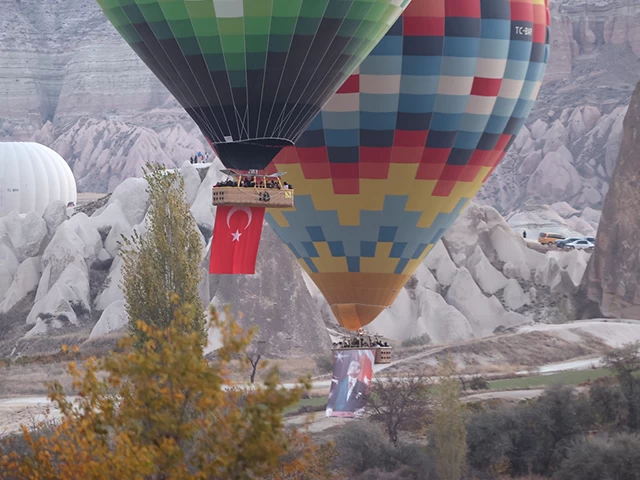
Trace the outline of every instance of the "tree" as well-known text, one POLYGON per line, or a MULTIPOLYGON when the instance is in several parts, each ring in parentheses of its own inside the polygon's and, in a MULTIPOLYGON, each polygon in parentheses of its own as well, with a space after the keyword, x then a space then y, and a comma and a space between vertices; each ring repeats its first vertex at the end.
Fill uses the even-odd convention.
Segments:
POLYGON ((628 416, 626 400, 619 384, 617 383, 612 384, 611 378, 605 377, 594 381, 589 390, 589 398, 591 407, 596 420, 600 425, 615 430, 623 429, 628 423, 627 415, 628 416))
POLYGON ((202 243, 195 223, 185 198, 184 181, 179 174, 167 172, 163 166, 147 164, 145 172, 150 203, 146 224, 142 227, 147 231, 142 235, 136 232, 129 238, 122 239, 120 253, 123 263, 123 279, 122 286, 126 302, 126 309, 130 320, 130 329, 136 340, 136 345, 143 345, 146 336, 138 327, 138 320, 143 320, 145 325, 166 329, 174 318, 176 310, 185 304, 193 305, 192 318, 182 326, 187 331, 199 331, 204 337, 204 311, 198 293, 198 287, 201 277, 199 266, 202 260, 202 243), (180 299, 178 305, 172 301, 173 295, 180 299))
POLYGON ((396 446, 398 442, 398 434, 401 429, 413 425, 417 425, 425 421, 432 405, 432 399, 429 392, 431 385, 430 378, 422 372, 415 376, 405 377, 395 377, 390 373, 382 380, 378 379, 373 383, 367 404, 374 414, 372 418, 383 425, 391 442, 396 446))
POLYGON ((615 372, 619 376, 631 376, 635 372, 640 370, 640 341, 626 344, 619 348, 609 350, 603 359, 604 364, 615 372))
POLYGON ((384 431, 379 425, 365 419, 344 425, 336 435, 335 446, 334 468, 345 473, 345 478, 371 479, 386 478, 402 478, 407 480, 416 479, 427 480, 435 478, 432 459, 426 449, 419 445, 399 442, 397 446, 392 445, 384 431), (397 472, 402 471, 402 475, 385 474, 382 472, 397 472))
POLYGON ((610 350, 603 359, 603 363, 614 372, 619 382, 626 401, 627 409, 628 427, 632 430, 636 430, 640 425, 640 386, 634 374, 640 370, 640 342, 635 342, 624 345, 619 348, 610 350))
POLYGON ((632 434, 621 434, 608 439, 594 438, 577 442, 569 448, 566 457, 554 477, 560 480, 584 480, 623 479, 636 480, 640 479, 640 437, 632 434))
POLYGON ((251 369, 250 379, 250 383, 254 384, 255 377, 257 370, 258 365, 261 359, 264 352, 265 341, 258 341, 257 344, 251 344, 245 351, 245 356, 250 365, 251 369))
POLYGON ((436 452, 436 466, 439 480, 459 480, 465 472, 466 462, 466 428, 464 418, 464 407, 460 399, 461 391, 460 383, 457 378, 456 366, 452 360, 448 357, 441 362, 439 372, 440 379, 437 389, 436 407, 433 428, 436 452))
POLYGON ((557 469, 566 449, 578 438, 588 431, 592 424, 589 402, 583 395, 575 393, 575 389, 563 386, 553 386, 537 399, 514 406, 502 406, 472 416, 467 427, 467 436, 469 464, 477 468, 489 470, 496 474, 512 476, 537 474, 546 475, 553 473, 557 469))
POLYGON ((469 385, 470 389, 475 391, 480 390, 486 390, 490 387, 489 383, 485 377, 481 376, 477 375, 479 376, 475 376, 470 380, 469 385))
POLYGON ((213 364, 207 364, 202 355, 205 342, 201 334, 190 327, 197 313, 192 305, 183 305, 175 295, 173 301, 175 316, 167 326, 162 328, 139 321, 137 328, 147 339, 142 346, 133 347, 134 337, 128 337, 121 341, 121 350, 101 360, 91 358, 81 367, 72 362, 69 367, 78 400, 67 399, 58 381, 49 386, 49 397, 61 413, 61 423, 50 436, 34 437, 24 428, 24 438, 29 449, 26 456, 0 454, 0 478, 22 479, 43 478, 55 480, 72 478, 95 479, 207 479, 211 478, 242 479, 259 478, 280 472, 297 479, 316 451, 307 436, 295 430, 287 431, 283 425, 284 410, 299 401, 302 392, 310 388, 308 377, 292 390, 277 387, 279 380, 276 369, 270 371, 263 387, 229 390, 229 362, 247 347, 251 338, 233 319, 219 320, 215 310, 211 312, 212 326, 221 331, 222 345, 213 364), (107 375, 101 379, 97 374, 102 371, 107 375))

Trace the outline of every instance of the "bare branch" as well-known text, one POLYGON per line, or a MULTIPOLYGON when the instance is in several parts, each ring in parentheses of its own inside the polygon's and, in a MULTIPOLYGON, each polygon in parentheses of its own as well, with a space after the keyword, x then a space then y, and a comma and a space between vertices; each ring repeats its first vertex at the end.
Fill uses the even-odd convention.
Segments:
POLYGON ((373 413, 373 419, 383 424, 392 443, 397 444, 399 431, 410 426, 420 425, 426 421, 432 409, 433 401, 431 394, 432 380, 425 372, 421 372, 416 375, 408 377, 395 377, 389 374, 382 379, 378 379, 373 383, 367 404, 373 413))

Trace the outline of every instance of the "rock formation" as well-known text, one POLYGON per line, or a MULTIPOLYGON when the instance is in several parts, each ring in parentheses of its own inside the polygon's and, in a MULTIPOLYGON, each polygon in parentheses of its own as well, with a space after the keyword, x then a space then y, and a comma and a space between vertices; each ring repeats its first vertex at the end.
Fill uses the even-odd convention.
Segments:
POLYGON ((430 253, 393 305, 371 324, 371 328, 399 340, 427 335, 435 344, 484 337, 525 324, 536 322, 557 323, 574 317, 573 295, 577 292, 589 255, 579 251, 568 252, 554 251, 540 253, 528 247, 526 241, 508 225, 496 210, 490 207, 471 204, 460 216, 430 253))
POLYGON ((477 201, 494 206, 504 214, 519 210, 526 204, 548 204, 567 201, 572 207, 601 209, 618 153, 622 134, 622 122, 631 93, 639 76, 638 61, 640 52, 640 0, 607 0, 595 2, 584 0, 556 0, 551 3, 551 43, 549 64, 545 76, 545 81, 528 122, 510 151, 477 197, 477 201))
MULTIPOLYGON (((176 168, 195 152, 207 148, 204 139, 187 115, 108 23, 94 0, 0 0, 0 68, 3 73, 0 83, 0 139, 35 140, 52 147, 71 163, 80 191, 112 192, 126 178, 141 175, 141 168, 149 159, 176 168)), ((495 207, 503 214, 516 210, 533 197, 548 203, 565 201, 578 208, 600 208, 618 151, 624 110, 638 75, 638 57, 640 53, 640 0, 556 0, 552 2, 551 54, 545 82, 528 124, 508 156, 494 174, 477 200, 495 207)))
POLYGON ((599 304, 601 312, 605 315, 620 318, 640 318, 640 250, 637 242, 640 237, 640 218, 637 213, 640 203, 640 162, 638 156, 640 148, 640 84, 638 84, 632 98, 624 123, 624 132, 619 156, 613 173, 609 190, 605 200, 598 232, 596 248, 588 266, 583 285, 589 299, 599 304))
MULTIPOLYGON (((98 201, 99 208, 85 208, 69 217, 61 202, 50 204, 43 217, 33 214, 5 216, 0 222, 0 356, 25 354, 46 344, 50 349, 71 336, 79 342, 99 342, 121 334, 128 323, 121 286, 122 270, 118 241, 121 235, 130 235, 135 229, 143 235, 149 202, 144 178, 130 178, 120 184, 106 202, 98 201)), ((446 343, 488 336, 524 324, 563 321, 573 316, 571 298, 579 284, 588 259, 586 252, 534 251, 492 207, 471 204, 433 249, 393 304, 371 325, 370 329, 400 341, 416 337, 429 338, 432 343, 446 343)), ((203 257, 200 293, 205 303, 221 308, 229 303, 243 325, 258 325, 260 339, 266 341, 268 354, 274 358, 326 353, 329 346, 328 328, 336 332, 339 328, 325 300, 272 230, 265 224, 255 276, 208 276, 208 253, 215 211, 210 204, 211 185, 219 175, 217 164, 205 172, 186 162, 179 170, 184 178, 194 220, 202 234, 203 257)), ((216 344, 216 333, 211 331, 209 352, 216 344)), ((567 215, 574 212, 569 206, 557 207, 567 215)))

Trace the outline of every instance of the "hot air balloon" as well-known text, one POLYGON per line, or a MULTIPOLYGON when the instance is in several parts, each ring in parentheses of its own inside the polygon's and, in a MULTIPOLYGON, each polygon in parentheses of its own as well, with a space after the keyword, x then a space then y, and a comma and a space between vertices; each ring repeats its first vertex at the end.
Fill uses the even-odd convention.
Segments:
POLYGON ((391 305, 416 268, 472 198, 505 154, 528 116, 540 87, 548 56, 549 14, 546 0, 413 0, 401 17, 362 64, 314 120, 294 148, 284 149, 274 160, 273 169, 285 170, 296 191, 295 209, 270 211, 267 220, 325 296, 340 324, 354 330, 371 322, 382 310, 391 305))
POLYGON ((71 169, 62 157, 51 149, 43 145, 31 142, 0 142, 0 218, 14 211, 21 214, 33 211, 42 215, 49 204, 57 199, 67 204, 71 203, 75 204, 77 200, 77 193, 75 180, 71 169))
POLYGON ((137 54, 182 105, 195 121, 227 167, 245 171, 264 168, 283 147, 296 141, 323 105, 369 53, 394 23, 410 0, 97 0, 107 17, 137 54))

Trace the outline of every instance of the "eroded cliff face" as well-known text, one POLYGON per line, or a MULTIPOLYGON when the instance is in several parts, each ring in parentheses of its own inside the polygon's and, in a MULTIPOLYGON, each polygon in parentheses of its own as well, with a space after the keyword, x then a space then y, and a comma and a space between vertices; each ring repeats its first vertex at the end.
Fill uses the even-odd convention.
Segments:
POLYGON ((551 4, 551 53, 543 87, 529 119, 514 145, 478 196, 477 200, 495 207, 504 214, 520 209, 525 204, 551 204, 555 202, 566 202, 577 208, 587 207, 600 209, 614 168, 622 136, 622 123, 631 93, 640 74, 640 0, 610 0, 595 2, 591 0, 557 0, 551 4))
POLYGON ((195 152, 204 150, 206 143, 194 123, 108 22, 94 0, 0 0, 0 140, 34 140, 47 145, 62 154, 72 167, 80 191, 111 191, 126 178, 141 174, 141 167, 148 161, 159 162, 171 167, 179 166, 195 152))
POLYGON ((42 127, 48 119, 61 128, 66 120, 73 120, 83 116, 93 117, 136 114, 160 107, 171 98, 160 82, 152 75, 107 21, 95 0, 0 0, 0 98, 2 102, 0 112, 0 134, 23 139, 42 127))
POLYGON ((570 76, 580 56, 593 54, 600 48, 604 46, 619 46, 628 48, 636 57, 640 57, 640 3, 633 0, 606 0, 602 1, 584 0, 551 0, 552 22, 551 46, 554 53, 550 61, 550 68, 547 78, 547 82, 558 80, 563 80, 570 76))
MULTIPOLYGON (((107 21, 94 0, 0 0, 0 140, 36 140, 58 150, 72 166, 81 191, 111 191, 127 177, 141 174, 140 167, 150 160, 178 167, 194 152, 207 148, 204 139, 193 122, 107 21)), ((620 143, 622 118, 635 82, 640 76, 640 0, 552 0, 551 58, 542 90, 528 123, 528 127, 477 198, 480 202, 492 205, 504 214, 518 209, 529 200, 550 204, 565 201, 576 207, 601 208, 620 143)))
POLYGON ((639 83, 632 97, 624 123, 624 132, 619 156, 611 180, 609 191, 605 200, 597 235, 596 249, 590 260, 582 285, 589 299, 599 304, 601 310, 604 315, 621 318, 640 318, 640 251, 639 247, 640 229, 640 216, 638 212, 640 200, 640 85, 639 83))

